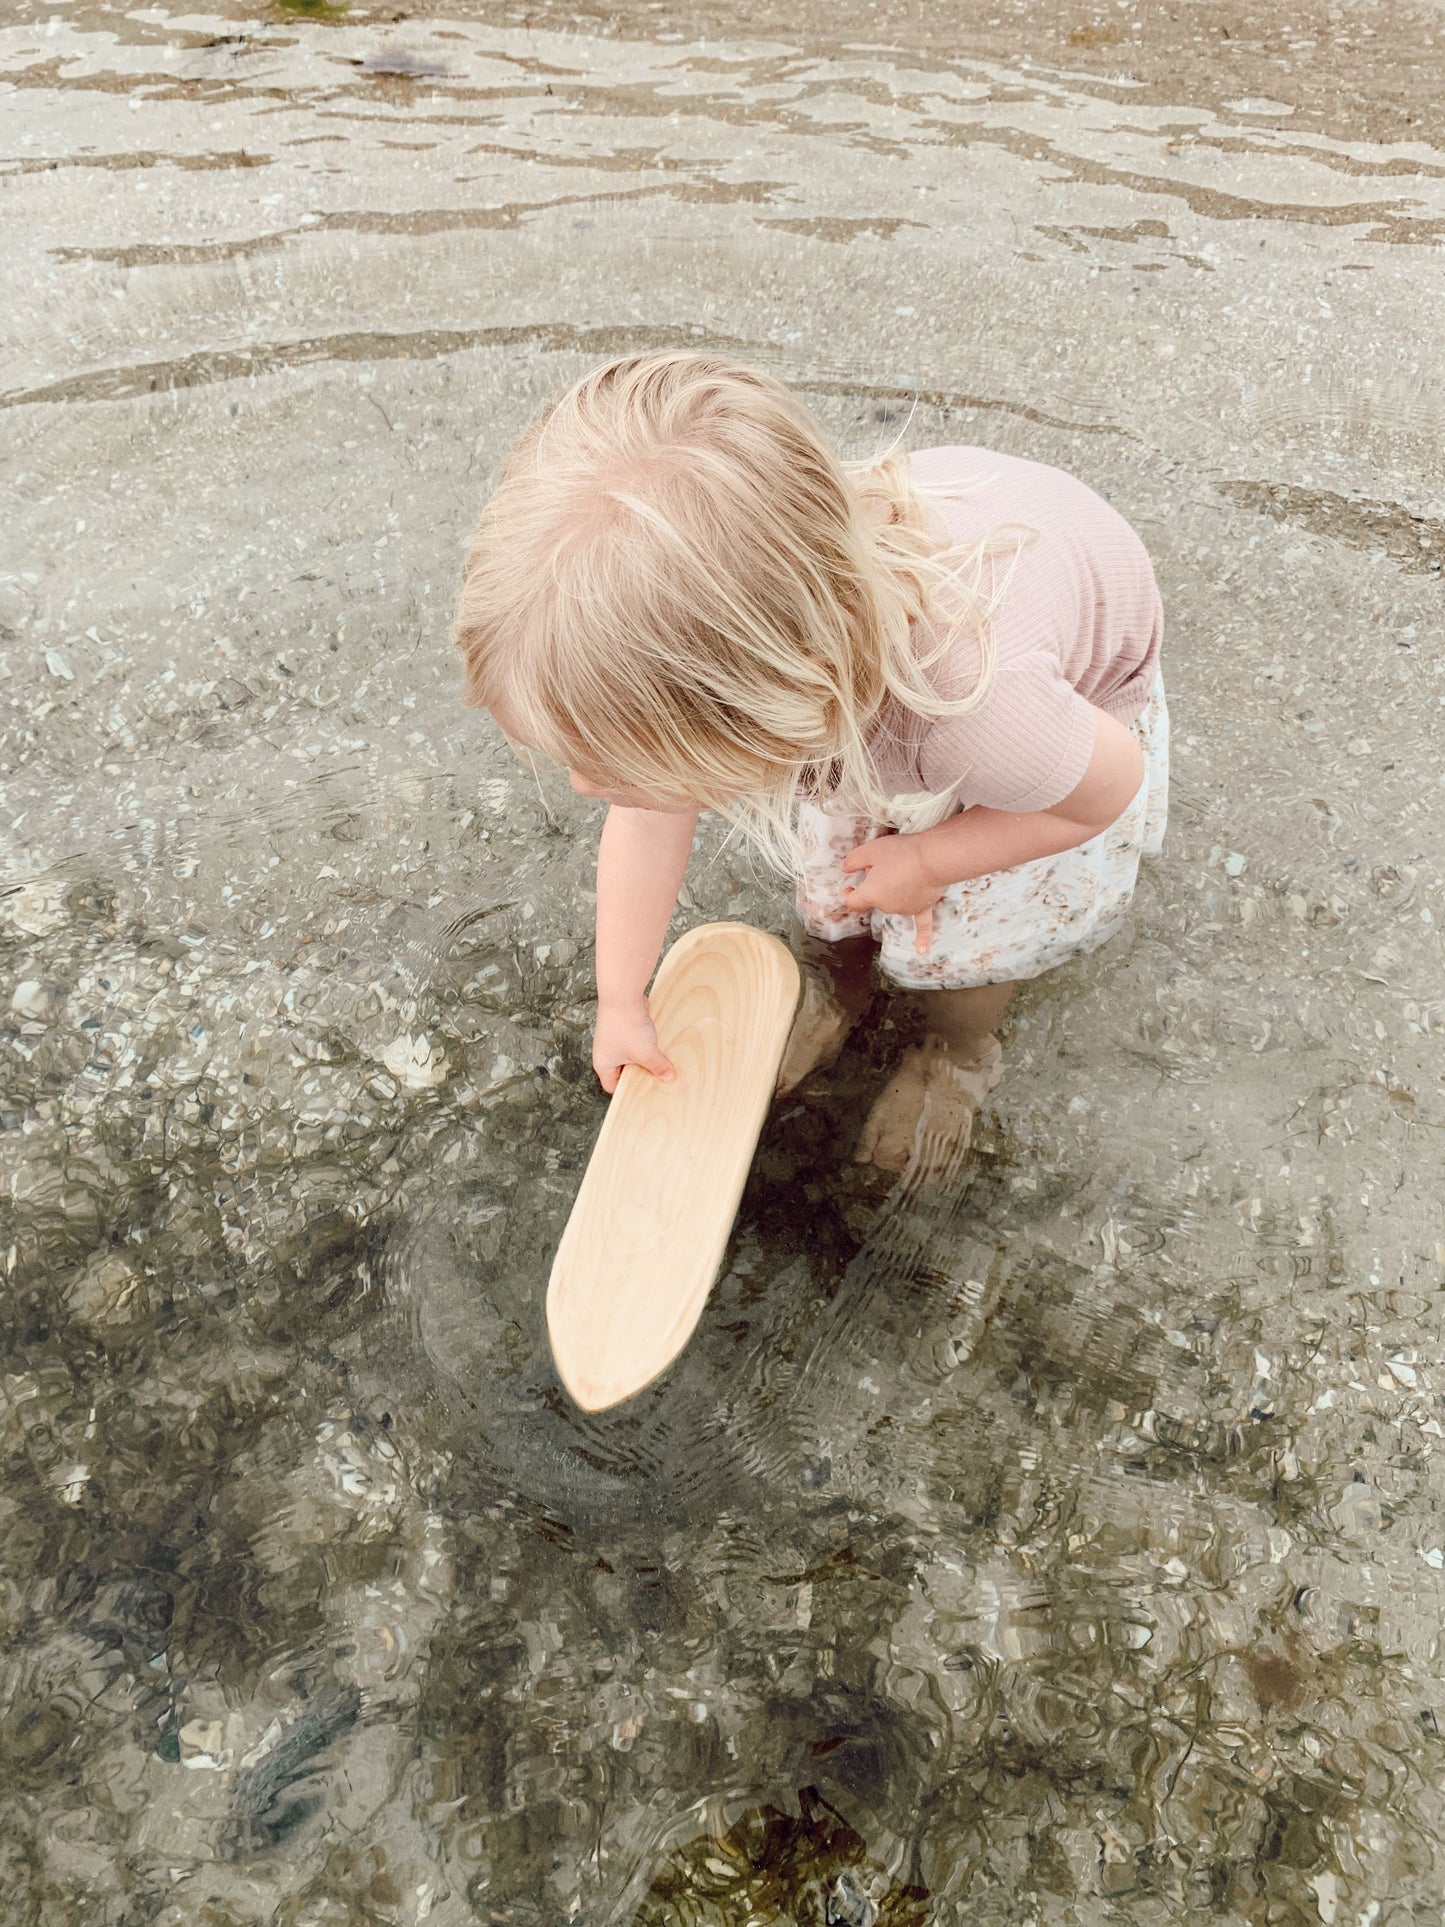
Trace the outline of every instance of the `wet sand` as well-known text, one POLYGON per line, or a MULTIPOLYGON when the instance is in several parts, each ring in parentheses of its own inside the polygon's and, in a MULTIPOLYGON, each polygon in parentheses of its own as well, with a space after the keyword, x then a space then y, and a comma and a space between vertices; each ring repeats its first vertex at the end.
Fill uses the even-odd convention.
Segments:
MULTIPOLYGON (((0 307, 0 1136, 4 1330, 0 1402, 0 1912, 18 1921, 319 1922, 1379 1923, 1438 1913, 1445 1526, 1441 1522, 1441 570, 1445 560, 1445 373, 1437 350, 1445 227, 1445 20, 1438 7, 1162 8, 644 7, 139 8, 47 2, 0 22, 6 247, 0 307), (622 1415, 583 1420, 550 1376, 540 1316, 546 1269, 602 1111, 588 1066, 593 807, 524 772, 460 696, 447 636, 462 551, 500 449, 554 388, 608 354, 686 341, 719 345, 782 373, 853 455, 888 437, 991 445, 1081 474, 1141 530, 1163 587, 1173 744, 1172 825, 1125 936, 1022 993, 973 1153, 881 1196, 856 1189, 847 1153, 910 1021, 881 999, 859 1045, 772 1120, 711 1312, 675 1373, 622 1415)), ((705 825, 677 926, 719 915, 786 930, 786 896, 705 825)))

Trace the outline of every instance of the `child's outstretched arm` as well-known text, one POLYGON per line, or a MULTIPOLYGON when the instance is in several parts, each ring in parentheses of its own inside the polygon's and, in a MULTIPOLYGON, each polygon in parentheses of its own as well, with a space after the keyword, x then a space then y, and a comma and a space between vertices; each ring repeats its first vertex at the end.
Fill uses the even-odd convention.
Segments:
POLYGON ((623 1067, 632 1062, 668 1079, 675 1071, 660 1049, 644 995, 663 944, 687 864, 697 821, 697 811, 676 814, 614 805, 609 809, 599 845, 596 896, 596 972, 598 1014, 593 1043, 593 1064, 605 1092, 614 1093, 623 1067))

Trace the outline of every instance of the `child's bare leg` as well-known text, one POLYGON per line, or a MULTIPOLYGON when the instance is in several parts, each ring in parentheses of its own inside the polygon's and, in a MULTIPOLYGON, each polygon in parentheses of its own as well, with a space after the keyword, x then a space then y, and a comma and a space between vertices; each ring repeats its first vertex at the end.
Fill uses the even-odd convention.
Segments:
POLYGON ((814 1070, 834 1062, 846 1038, 866 1010, 872 996, 872 961, 875 947, 871 936, 864 935, 826 942, 795 926, 794 945, 802 965, 803 987, 799 1009, 780 1067, 777 1088, 779 1096, 791 1090, 814 1070))
POLYGON ((975 1061, 985 1056, 996 1042, 995 1032, 1014 991, 1012 982, 969 988, 918 993, 918 1002, 925 1020, 926 1035, 940 1039, 960 1063, 975 1061))
POLYGON ((894 1075, 878 1097, 864 1125, 854 1157, 888 1170, 903 1170, 913 1152, 920 1124, 951 1149, 968 1146, 978 1105, 1000 1077, 1002 1053, 994 1033, 1015 987, 1010 983, 965 989, 929 991, 919 994, 926 1027, 923 1043, 905 1052, 894 1075))

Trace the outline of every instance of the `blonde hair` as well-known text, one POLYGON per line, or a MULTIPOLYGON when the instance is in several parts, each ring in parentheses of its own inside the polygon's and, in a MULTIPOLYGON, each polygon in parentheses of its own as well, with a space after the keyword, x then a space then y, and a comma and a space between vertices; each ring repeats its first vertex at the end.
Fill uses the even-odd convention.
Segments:
POLYGON ((867 741, 888 700, 925 717, 962 714, 981 701, 994 671, 990 620, 1009 580, 982 594, 981 566, 1000 549, 998 527, 974 542, 951 544, 930 525, 929 502, 968 493, 967 485, 925 487, 912 478, 896 444, 868 460, 844 461, 781 381, 744 363, 707 351, 667 351, 613 360, 559 394, 510 447, 467 553, 453 638, 465 661, 468 703, 503 706, 524 742, 587 776, 661 797, 684 797, 728 815, 780 869, 796 871, 800 855, 793 815, 799 792, 846 794, 850 805, 886 819, 887 807, 867 741), (941 697, 928 676, 964 627, 976 631, 982 664, 975 688, 959 699, 941 697), (920 649, 912 626, 939 619, 938 643, 920 649))

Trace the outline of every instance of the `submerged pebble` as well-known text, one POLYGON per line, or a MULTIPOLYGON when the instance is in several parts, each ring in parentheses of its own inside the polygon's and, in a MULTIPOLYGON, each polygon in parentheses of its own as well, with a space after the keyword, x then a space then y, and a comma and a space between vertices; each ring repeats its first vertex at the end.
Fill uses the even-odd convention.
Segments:
POLYGON ((432 1089, 444 1083, 451 1068, 444 1051, 424 1034, 418 1034, 414 1038, 403 1035, 389 1044, 381 1057, 386 1069, 405 1088, 411 1090, 432 1089))

